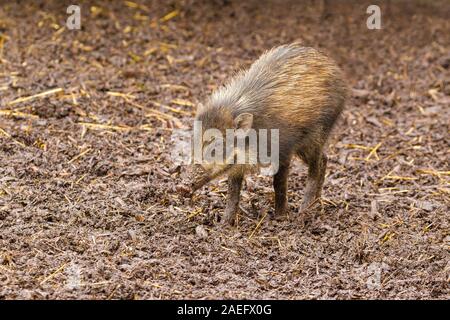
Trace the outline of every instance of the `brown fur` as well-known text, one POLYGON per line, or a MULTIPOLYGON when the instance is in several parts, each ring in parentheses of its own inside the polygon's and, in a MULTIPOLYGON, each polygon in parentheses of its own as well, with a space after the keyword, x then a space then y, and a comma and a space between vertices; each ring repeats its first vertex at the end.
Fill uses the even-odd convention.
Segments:
MULTIPOLYGON (((302 47, 298 43, 277 47, 265 53, 247 70, 239 73, 211 96, 204 107, 198 110, 196 120, 202 120, 204 128, 216 128, 224 132, 228 128, 236 127, 236 118, 242 114, 253 114, 252 128, 279 129, 280 147, 280 163, 278 172, 274 177, 275 201, 275 214, 281 214, 287 209, 287 180, 290 160, 296 154, 308 165, 308 179, 301 210, 306 209, 320 195, 324 178, 327 159, 323 152, 323 148, 329 134, 344 106, 347 90, 340 70, 332 60, 315 49, 302 47)), ((238 206, 239 194, 244 174, 249 170, 248 166, 241 165, 217 166, 207 169, 194 186, 195 190, 223 173, 229 173, 229 191, 224 222, 233 222, 238 206)))

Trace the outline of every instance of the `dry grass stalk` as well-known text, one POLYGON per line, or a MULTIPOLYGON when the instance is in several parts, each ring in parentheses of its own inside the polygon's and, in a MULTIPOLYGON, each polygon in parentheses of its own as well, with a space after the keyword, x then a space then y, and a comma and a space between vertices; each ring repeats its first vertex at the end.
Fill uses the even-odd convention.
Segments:
POLYGON ((49 95, 53 95, 54 94, 63 92, 63 89, 61 88, 57 88, 42 92, 41 93, 25 97, 21 97, 12 101, 8 102, 7 105, 12 105, 29 101, 37 98, 41 98, 49 95))

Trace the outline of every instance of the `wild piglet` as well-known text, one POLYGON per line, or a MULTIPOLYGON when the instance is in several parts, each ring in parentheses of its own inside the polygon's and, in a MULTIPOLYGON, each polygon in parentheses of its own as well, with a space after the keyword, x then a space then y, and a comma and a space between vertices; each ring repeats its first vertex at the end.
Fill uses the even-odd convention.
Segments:
POLYGON ((283 214, 287 208, 287 185, 289 166, 292 157, 296 155, 308 165, 308 175, 305 193, 300 211, 309 207, 321 194, 327 162, 323 149, 331 130, 343 109, 347 94, 347 87, 340 70, 333 60, 317 50, 295 43, 288 45, 283 45, 267 51, 246 70, 240 72, 210 96, 205 105, 198 108, 194 128, 194 161, 197 173, 192 184, 192 193, 213 179, 228 174, 228 190, 225 214, 222 221, 230 223, 234 221, 238 207, 240 192, 244 175, 267 165, 267 161, 262 162, 262 155, 270 157, 273 174, 273 184, 275 192, 275 215, 283 214), (258 149, 263 141, 268 146, 267 150, 258 149))

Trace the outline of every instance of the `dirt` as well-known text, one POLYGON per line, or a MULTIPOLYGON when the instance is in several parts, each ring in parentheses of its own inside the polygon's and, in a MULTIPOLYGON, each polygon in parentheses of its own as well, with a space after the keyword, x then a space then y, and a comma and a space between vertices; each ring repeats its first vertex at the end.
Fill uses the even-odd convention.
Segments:
POLYGON ((65 27, 67 5, 64 1, 1 1, 0 14, 0 299, 224 299, 449 299, 450 261, 449 202, 450 44, 449 1, 379 1, 382 12, 382 30, 369 30, 366 26, 368 1, 338 1, 323 11, 321 1, 217 1, 81 2, 81 30, 70 30, 65 27), (273 219, 273 194, 270 177, 252 175, 246 177, 237 227, 224 227, 217 223, 224 209, 225 178, 204 187, 192 201, 181 196, 180 187, 189 180, 184 166, 176 166, 170 155, 173 130, 191 126, 196 105, 239 68, 248 67, 265 49, 295 40, 322 50, 335 59, 345 72, 353 95, 330 140, 327 151, 329 162, 322 200, 304 214, 297 215, 305 181, 305 167, 298 160, 293 163, 289 183, 289 214, 273 219))

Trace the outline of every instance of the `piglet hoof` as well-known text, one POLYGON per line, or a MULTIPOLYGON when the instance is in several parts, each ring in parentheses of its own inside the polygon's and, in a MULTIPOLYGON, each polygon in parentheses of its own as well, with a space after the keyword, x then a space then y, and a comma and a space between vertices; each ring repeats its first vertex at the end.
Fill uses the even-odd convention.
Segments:
POLYGON ((283 205, 285 206, 275 207, 275 212, 274 210, 273 217, 275 218, 285 216, 288 211, 287 205, 283 205))
POLYGON ((320 199, 321 198, 316 198, 314 199, 304 199, 300 207, 299 212, 300 214, 305 212, 312 208, 320 199))
POLYGON ((186 198, 192 198, 193 195, 192 188, 188 187, 190 186, 182 185, 177 185, 176 187, 176 191, 182 196, 186 198))
POLYGON ((236 216, 236 213, 234 212, 225 212, 225 213, 220 221, 221 225, 227 226, 225 225, 230 225, 230 226, 234 225, 236 216))

